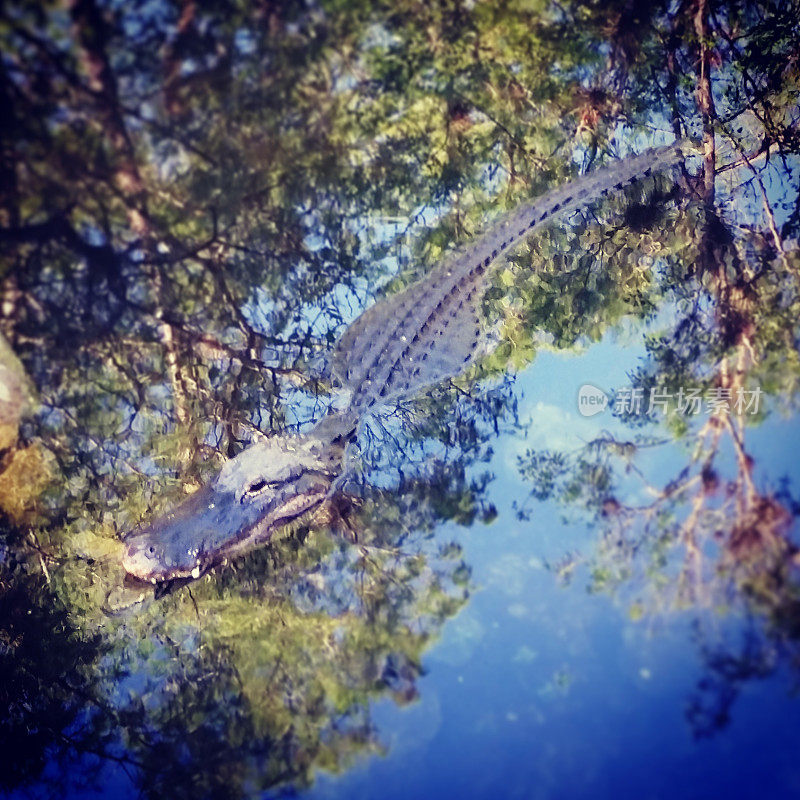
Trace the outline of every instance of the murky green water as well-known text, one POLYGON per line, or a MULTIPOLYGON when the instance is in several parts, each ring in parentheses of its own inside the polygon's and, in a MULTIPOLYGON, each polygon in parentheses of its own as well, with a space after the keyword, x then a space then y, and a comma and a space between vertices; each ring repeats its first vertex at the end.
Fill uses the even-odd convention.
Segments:
POLYGON ((798 347, 799 292, 797 5, 699 3, 695 7, 526 3, 276 4, 98 3, 16 5, 1 12, 0 174, 0 790, 9 796, 408 798, 789 797, 800 792, 796 747, 800 617, 798 347), (308 430, 337 400, 326 364, 336 340, 365 307, 417 279, 502 212, 602 164, 673 140, 677 132, 701 141, 704 151, 673 173, 654 175, 528 238, 495 271, 481 311, 497 345, 463 374, 366 419, 338 500, 195 580, 140 584, 122 569, 123 535, 177 505, 258 437, 308 430))

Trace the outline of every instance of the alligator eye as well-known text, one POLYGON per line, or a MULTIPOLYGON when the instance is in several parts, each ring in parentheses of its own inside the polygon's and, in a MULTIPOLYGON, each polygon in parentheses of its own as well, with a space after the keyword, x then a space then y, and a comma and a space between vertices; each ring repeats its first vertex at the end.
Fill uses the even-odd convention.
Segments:
POLYGON ((272 482, 265 479, 260 479, 255 481, 246 489, 245 494, 242 499, 244 499, 244 496, 251 496, 257 494, 267 487, 274 484, 276 482, 272 482))
POLYGON ((265 488, 270 488, 277 489, 285 485, 294 478, 290 474, 289 478, 282 478, 271 480, 267 478, 259 478, 249 485, 240 498, 240 502, 244 503, 247 499, 255 496, 262 492, 265 488))

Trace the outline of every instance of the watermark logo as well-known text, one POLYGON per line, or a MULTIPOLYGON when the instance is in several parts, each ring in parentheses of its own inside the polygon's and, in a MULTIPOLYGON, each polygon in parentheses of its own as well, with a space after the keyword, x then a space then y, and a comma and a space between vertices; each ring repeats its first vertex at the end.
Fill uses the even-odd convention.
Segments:
POLYGON ((578 395, 578 410, 581 415, 585 417, 591 417, 605 410, 609 404, 609 397, 604 391, 593 385, 588 383, 583 385, 579 388, 578 395))
POLYGON ((665 415, 673 412, 686 416, 704 413, 711 415, 733 414, 738 416, 758 414, 763 391, 758 386, 749 390, 740 387, 734 390, 721 387, 712 387, 704 391, 697 387, 680 387, 676 390, 668 390, 663 387, 654 387, 649 390, 649 395, 641 388, 628 387, 617 390, 612 400, 604 391, 589 383, 580 386, 577 399, 578 411, 583 417, 591 417, 611 407, 614 413, 626 416, 654 415, 657 411, 665 415))

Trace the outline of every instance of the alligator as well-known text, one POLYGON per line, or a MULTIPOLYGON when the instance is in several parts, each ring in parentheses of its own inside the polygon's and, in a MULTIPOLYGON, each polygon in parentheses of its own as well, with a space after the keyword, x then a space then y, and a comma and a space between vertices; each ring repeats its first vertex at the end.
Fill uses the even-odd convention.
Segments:
POLYGON ((676 166, 695 148, 683 140, 667 146, 655 148, 586 174, 502 216, 467 248, 452 255, 415 283, 371 306, 349 325, 334 348, 330 371, 347 399, 340 410, 332 411, 307 433, 277 435, 254 444, 224 464, 215 478, 173 510, 126 535, 122 566, 131 576, 155 583, 181 578, 198 578, 222 560, 268 540, 279 527, 306 518, 337 493, 346 475, 347 448, 356 439, 361 422, 380 405, 410 398, 430 386, 460 373, 480 352, 485 333, 480 314, 480 304, 490 270, 500 257, 536 230, 652 173, 676 166))

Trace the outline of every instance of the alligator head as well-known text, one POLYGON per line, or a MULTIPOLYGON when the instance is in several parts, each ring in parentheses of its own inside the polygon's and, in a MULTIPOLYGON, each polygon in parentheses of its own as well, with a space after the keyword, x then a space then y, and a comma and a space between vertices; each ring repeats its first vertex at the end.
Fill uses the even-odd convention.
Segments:
POLYGON ((342 447, 312 433, 302 436, 277 436, 253 445, 226 463, 213 481, 190 496, 171 512, 130 533, 125 537, 124 568, 131 576, 156 583, 177 578, 197 578, 224 558, 269 539, 274 530, 301 517, 319 506, 325 501, 332 483, 341 470, 342 447))

